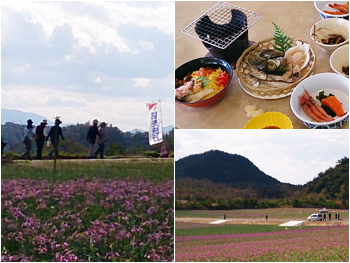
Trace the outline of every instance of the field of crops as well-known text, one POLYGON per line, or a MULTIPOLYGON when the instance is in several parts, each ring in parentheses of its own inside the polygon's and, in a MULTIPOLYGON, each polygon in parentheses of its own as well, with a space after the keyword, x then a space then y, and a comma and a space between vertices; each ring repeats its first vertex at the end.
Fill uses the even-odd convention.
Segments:
POLYGON ((349 226, 315 227, 290 227, 286 228, 275 226, 244 225, 206 226, 203 223, 197 226, 193 223, 176 223, 176 253, 175 260, 178 262, 195 262, 204 261, 221 262, 225 261, 234 262, 246 262, 250 261, 261 262, 273 261, 292 262, 300 261, 309 262, 325 262, 330 261, 334 262, 349 261, 349 226))
POLYGON ((66 165, 59 168, 55 175, 46 167, 31 167, 24 165, 6 165, 2 167, 2 216, 1 233, 2 261, 47 261, 71 262, 106 261, 174 261, 174 217, 173 202, 174 198, 173 175, 173 162, 148 164, 140 163, 111 165, 79 164, 66 165))

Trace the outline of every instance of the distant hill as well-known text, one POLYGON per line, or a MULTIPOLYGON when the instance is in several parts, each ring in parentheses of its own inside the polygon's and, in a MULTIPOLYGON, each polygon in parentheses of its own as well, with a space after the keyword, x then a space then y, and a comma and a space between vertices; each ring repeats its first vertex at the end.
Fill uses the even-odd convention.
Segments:
POLYGON ((303 186, 303 190, 306 195, 314 193, 323 196, 324 199, 328 199, 349 200, 349 158, 345 157, 338 161, 336 167, 331 167, 325 171, 318 174, 318 176, 303 186))
MULTIPOLYGON (((174 129, 174 125, 169 125, 164 127, 163 126, 163 130, 164 134, 168 134, 174 129)), ((134 129, 130 131, 127 132, 130 132, 131 134, 142 133, 147 132, 149 131, 145 131, 141 129, 134 129)))
POLYGON ((12 122, 12 123, 25 125, 26 124, 28 119, 32 119, 34 123, 34 125, 40 124, 44 118, 48 121, 49 125, 51 125, 54 123, 51 121, 52 117, 50 118, 33 113, 29 112, 25 112, 17 110, 13 110, 2 108, 1 111, 1 124, 5 124, 7 122, 12 122))
POLYGON ((261 171, 248 159, 242 156, 235 154, 231 154, 216 150, 212 150, 201 154, 190 155, 175 162, 175 199, 176 209, 232 209, 280 207, 309 207, 320 208, 324 207, 337 209, 338 208, 349 209, 349 158, 345 157, 338 161, 335 167, 331 167, 325 171, 320 173, 311 181, 304 185, 295 185, 282 183, 261 171))
POLYGON ((201 154, 191 155, 175 162, 175 179, 190 178, 200 180, 205 179, 217 184, 223 184, 238 189, 243 189, 250 188, 257 192, 259 192, 261 196, 278 198, 283 196, 283 192, 286 186, 292 188, 297 186, 283 183, 259 170, 250 160, 242 156, 235 154, 231 154, 216 150, 212 150, 201 154))
MULTIPOLYGON (((26 125, 28 119, 32 119, 34 123, 35 126, 41 123, 42 120, 45 119, 49 122, 49 126, 53 125, 53 117, 47 118, 49 117, 42 116, 34 113, 28 112, 24 112, 19 110, 15 110, 2 108, 1 111, 1 124, 5 124, 6 122, 10 122, 16 124, 26 125)), ((174 125, 170 125, 163 127, 164 134, 168 135, 174 128, 174 125)), ((132 134, 149 132, 139 129, 135 129, 126 132, 130 132, 132 134)), ((69 123, 64 123, 60 126, 68 126, 73 125, 75 124, 69 123)))

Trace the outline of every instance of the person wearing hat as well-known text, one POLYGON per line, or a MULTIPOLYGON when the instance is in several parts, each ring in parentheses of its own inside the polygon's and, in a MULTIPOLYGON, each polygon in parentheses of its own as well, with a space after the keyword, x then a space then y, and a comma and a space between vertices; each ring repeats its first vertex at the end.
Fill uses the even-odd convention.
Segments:
POLYGON ((58 118, 56 118, 55 123, 56 124, 52 127, 51 128, 47 137, 47 141, 49 138, 50 140, 54 150, 50 151, 49 155, 48 155, 51 160, 54 152, 56 160, 58 157, 58 153, 59 137, 61 137, 63 141, 64 140, 65 140, 63 135, 61 127, 59 125, 63 122, 58 118))
POLYGON ((24 140, 23 142, 25 146, 25 151, 22 155, 21 158, 30 160, 30 156, 32 141, 34 138, 34 130, 33 121, 30 119, 28 119, 27 122, 27 126, 25 126, 24 131, 24 140))
POLYGON ((36 159, 41 160, 42 160, 42 152, 45 142, 46 136, 45 129, 47 124, 47 120, 44 119, 40 124, 40 125, 36 127, 35 132, 35 139, 37 148, 37 152, 36 159))
POLYGON ((89 159, 93 159, 96 158, 95 153, 94 147, 95 147, 96 140, 97 136, 101 138, 101 136, 98 129, 98 121, 96 118, 94 121, 93 119, 93 124, 89 129, 87 133, 87 137, 86 138, 88 143, 90 143, 89 155, 88 157, 89 159))
POLYGON ((95 153, 95 157, 96 159, 98 155, 100 155, 100 159, 104 159, 104 154, 105 142, 106 142, 108 138, 107 137, 106 128, 107 124, 104 122, 102 122, 98 131, 99 131, 100 137, 97 138, 97 143, 99 146, 99 147, 95 153))

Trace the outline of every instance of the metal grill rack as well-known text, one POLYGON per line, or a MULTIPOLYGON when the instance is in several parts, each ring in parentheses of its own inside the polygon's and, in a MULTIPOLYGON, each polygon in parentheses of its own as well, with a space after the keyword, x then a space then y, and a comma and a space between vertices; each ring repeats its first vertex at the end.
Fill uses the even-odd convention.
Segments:
POLYGON ((182 33, 200 40, 208 44, 224 50, 227 47, 248 30, 252 26, 261 19, 261 15, 246 9, 224 2, 219 2, 182 30, 182 33), (233 14, 233 10, 237 10, 243 13, 247 20, 242 24, 233 14), (225 30, 229 28, 234 28, 232 34, 230 34, 225 30), (198 34, 198 26, 203 32, 198 34))

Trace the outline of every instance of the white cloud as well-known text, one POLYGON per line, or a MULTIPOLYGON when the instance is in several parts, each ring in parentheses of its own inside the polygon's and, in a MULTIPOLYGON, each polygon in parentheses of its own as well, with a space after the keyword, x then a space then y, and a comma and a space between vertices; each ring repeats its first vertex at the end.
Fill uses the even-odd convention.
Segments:
POLYGON ((140 87, 144 88, 148 87, 151 80, 147 78, 134 78, 133 81, 134 82, 133 87, 140 87))
POLYGON ((147 41, 142 40, 138 42, 140 43, 139 44, 144 50, 153 51, 155 50, 154 43, 147 41))
POLYGON ((1 15, 2 19, 2 107, 41 114, 48 114, 47 118, 58 115, 64 117, 66 122, 85 122, 94 116, 112 123, 111 118, 118 119, 115 124, 122 129, 147 129, 147 123, 144 119, 145 103, 158 99, 162 99, 163 123, 173 124, 174 113, 172 85, 173 81, 173 68, 174 6, 174 2, 125 2, 87 1, 83 2, 67 1, 7 1, 2 3, 1 15), (163 40, 168 45, 160 45, 159 39, 163 40), (149 67, 142 67, 145 63, 149 67))
MULTIPOLYGON (((61 2, 41 2, 23 1, 19 2, 11 1, 3 2, 3 6, 26 14, 28 21, 33 24, 41 27, 48 39, 51 37, 55 29, 67 25, 71 28, 71 34, 76 39, 78 44, 76 48, 87 48, 91 53, 95 53, 97 49, 95 45, 102 46, 106 46, 105 52, 109 53, 107 48, 112 47, 116 48, 119 52, 134 53, 139 52, 132 48, 127 44, 129 41, 119 34, 118 29, 119 25, 135 25, 143 27, 155 27, 168 34, 174 34, 173 24, 174 25, 173 7, 171 3, 154 9, 147 7, 139 7, 130 3, 118 2, 78 2, 87 11, 82 14, 78 12, 71 12, 70 8, 78 8, 75 6, 63 6, 61 2), (94 14, 98 14, 103 11, 107 16, 103 18, 94 14)), ((152 43, 144 41, 139 44, 147 48, 152 48, 152 43)), ((1 15, 4 16, 2 23, 8 23, 9 20, 6 11, 1 15)), ((9 35, 6 26, 3 30, 3 35, 9 35)))

